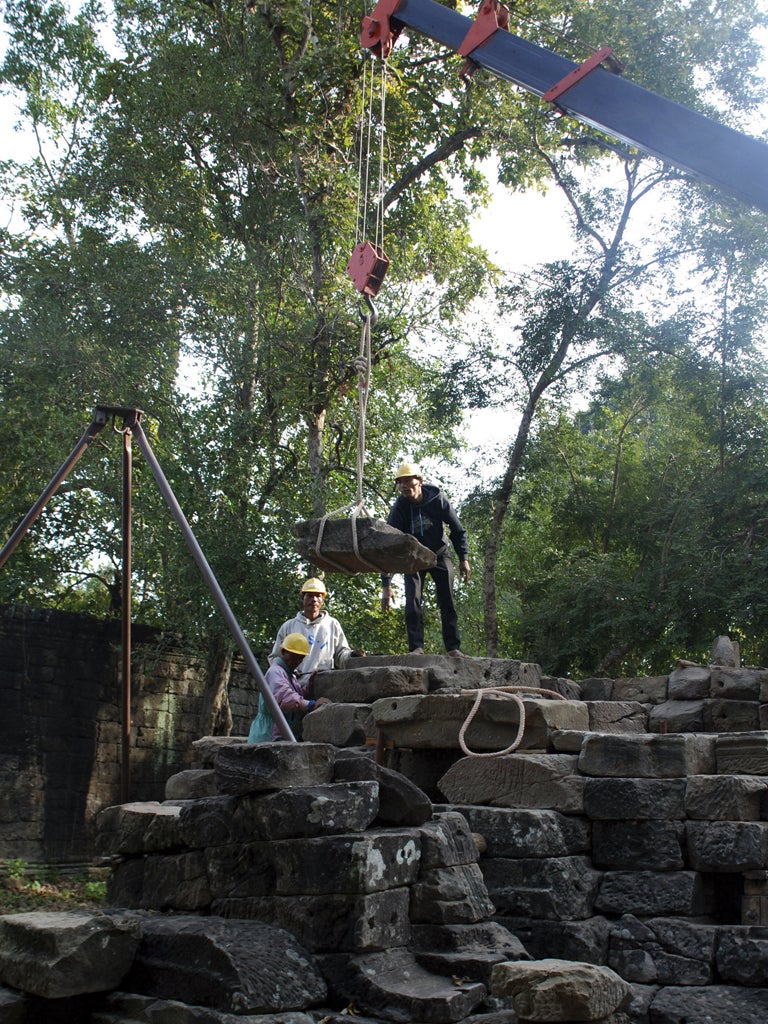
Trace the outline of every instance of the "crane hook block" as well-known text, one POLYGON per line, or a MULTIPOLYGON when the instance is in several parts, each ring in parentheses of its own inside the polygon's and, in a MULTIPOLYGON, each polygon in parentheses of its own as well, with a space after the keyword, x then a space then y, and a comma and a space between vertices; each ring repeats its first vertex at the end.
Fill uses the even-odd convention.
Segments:
POLYGON ((364 241, 355 246, 347 266, 347 271, 357 290, 363 294, 374 297, 378 294, 389 265, 389 259, 381 247, 375 245, 369 241, 364 241))
POLYGON ((400 5, 401 0, 379 0, 370 16, 366 16, 362 19, 361 46, 370 50, 377 56, 383 60, 387 59, 402 29, 402 25, 393 27, 390 20, 400 5))

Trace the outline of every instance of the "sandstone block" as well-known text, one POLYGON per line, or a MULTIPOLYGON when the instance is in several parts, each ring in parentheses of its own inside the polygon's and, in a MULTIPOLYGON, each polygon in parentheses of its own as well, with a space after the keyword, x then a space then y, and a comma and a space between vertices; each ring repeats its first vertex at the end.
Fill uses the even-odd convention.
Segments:
POLYGON ((420 871, 418 880, 411 888, 411 903, 410 914, 412 922, 443 924, 475 923, 491 916, 495 908, 489 897, 483 875, 477 864, 463 864, 451 867, 435 868, 420 871))
POLYGON ((493 969, 491 991, 494 996, 511 997, 514 1009, 520 1018, 530 1021, 555 1021, 566 1022, 593 1020, 609 1017, 631 998, 632 988, 610 968, 562 960, 547 959, 530 963, 518 961, 499 964, 493 969))
POLYGON ((111 905, 138 909, 188 911, 206 910, 212 900, 202 850, 174 855, 156 855, 129 860, 117 865, 107 884, 107 896, 111 905))
POLYGON ((759 709, 757 702, 730 698, 726 699, 713 699, 704 701, 704 726, 707 731, 720 733, 733 732, 748 732, 758 730, 760 726, 759 709))
POLYGON ((294 530, 299 553, 310 562, 327 571, 341 571, 351 574, 374 571, 412 573, 435 566, 436 554, 419 542, 415 536, 403 532, 376 518, 358 517, 343 519, 313 519, 295 523, 294 530))
POLYGON ((502 925, 494 921, 486 921, 478 923, 441 925, 427 924, 413 924, 412 929, 412 948, 417 962, 428 971, 448 977, 470 978, 480 980, 489 988, 492 968, 497 963, 509 960, 529 960, 530 956, 518 938, 502 925))
POLYGON ((601 777, 647 778, 683 778, 691 774, 706 774, 714 768, 715 737, 699 735, 593 735, 585 737, 578 762, 579 770, 586 775, 601 777))
POLYGON ((211 908, 214 913, 228 918, 257 919, 288 930, 307 948, 315 952, 364 952, 404 946, 410 939, 409 889, 404 887, 365 894, 327 894, 316 896, 270 896, 215 901, 211 908))
POLYGON ((218 1011, 205 1007, 194 1006, 176 999, 159 999, 134 993, 115 992, 106 997, 104 1009, 89 1016, 89 1024, 251 1024, 255 1020, 260 1024, 315 1024, 315 1017, 303 1011, 293 1011, 270 1014, 249 1015, 245 1017, 218 1011))
POLYGON ((623 678, 615 680, 611 696, 616 701, 638 702, 645 705, 662 703, 668 699, 668 687, 669 677, 665 675, 658 676, 623 678))
POLYGON ((429 691, 429 674, 427 669, 403 665, 387 665, 368 667, 356 667, 356 663, 364 659, 355 659, 350 663, 355 666, 331 671, 318 672, 315 682, 315 694, 319 697, 327 697, 334 702, 355 704, 360 703, 371 704, 376 700, 381 698, 425 694, 429 691))
MULTIPOLYGON (((718 736, 716 742, 716 773, 723 775, 749 775, 764 776, 768 775, 768 732, 754 732, 746 734, 718 736)), ((716 774, 712 771, 700 774, 716 774)))
POLYGON ((768 927, 743 927, 735 926, 719 928, 715 962, 719 979, 726 983, 749 986, 768 986, 768 927))
POLYGON ((245 842, 209 847, 203 853, 211 899, 235 898, 270 894, 274 891, 275 881, 274 852, 274 844, 263 841, 245 842))
POLYGON ((737 775, 703 775, 690 777, 687 781, 685 792, 685 813, 688 818, 713 821, 759 821, 765 817, 766 798, 768 794, 768 778, 759 776, 737 775))
POLYGON ((537 920, 530 918, 494 918, 516 935, 533 959, 557 958, 606 965, 608 961, 608 948, 611 925, 604 917, 596 916, 582 920, 570 920, 566 922, 549 920, 537 920))
POLYGON ((593 820, 624 820, 682 819, 686 816, 684 805, 686 790, 685 779, 659 779, 587 778, 584 788, 584 807, 586 815, 593 820))
POLYGON ((669 918, 660 918, 641 921, 633 915, 625 915, 611 930, 608 965, 628 981, 646 984, 672 984, 705 985, 712 981, 717 929, 713 926, 669 918))
POLYGON ((247 807, 249 798, 239 798, 231 796, 216 796, 189 801, 179 803, 178 827, 181 845, 193 849, 198 849, 240 841, 252 841, 265 836, 257 834, 255 825, 244 811, 247 807))
POLYGON ((433 818, 419 829, 421 851, 420 870, 431 868, 444 867, 476 863, 479 855, 472 832, 464 816, 453 809, 434 814, 433 818))
POLYGON ((457 985, 452 979, 439 977, 424 970, 408 950, 391 949, 380 953, 354 957, 340 956, 322 958, 322 968, 336 999, 354 1004, 358 1010, 390 1021, 414 1024, 418 1022, 459 1021, 468 1016, 482 1000, 486 992, 485 986, 475 982, 468 982, 457 985))
POLYGON ((590 849, 590 825, 581 818, 564 815, 556 811, 548 810, 508 808, 496 808, 461 804, 452 807, 465 818, 473 832, 482 835, 486 845, 485 855, 489 858, 502 857, 541 858, 562 857, 587 853, 590 849))
POLYGON ((603 876, 594 904, 596 912, 614 915, 632 914, 642 917, 675 916, 690 917, 706 913, 713 908, 712 893, 704 884, 700 874, 693 871, 657 872, 648 871, 616 872, 610 871, 603 876))
POLYGON ((130 803, 108 807, 98 813, 95 819, 96 849, 102 856, 121 855, 127 856, 177 847, 181 842, 179 817, 181 808, 178 804, 162 803, 151 801, 130 803))
POLYGON ((451 803, 548 809, 577 814, 583 810, 583 779, 577 776, 577 758, 569 755, 532 755, 513 754, 491 759, 463 758, 454 764, 439 781, 440 790, 451 803))
POLYGON ((581 699, 585 701, 605 701, 613 699, 613 690, 615 683, 613 679, 599 677, 601 678, 588 678, 580 681, 581 693, 581 699))
POLYGON ((309 1008, 324 1000, 327 993, 326 985, 312 957, 289 932, 255 921, 234 921, 213 917, 204 918, 185 916, 172 917, 150 916, 141 920, 141 943, 124 987, 129 991, 161 998, 177 998, 183 992, 185 1002, 237 1014, 258 1014, 309 1008))
POLYGON ((593 826, 592 860, 595 867, 613 870, 631 869, 642 870, 679 870, 685 866, 682 846, 685 839, 685 826, 681 821, 652 820, 632 821, 594 821, 593 826))
POLYGON ((567 921, 591 917, 601 874, 593 868, 589 857, 571 857, 531 859, 491 858, 480 861, 489 895, 496 907, 497 917, 531 917, 550 920, 567 921))
POLYGON ((431 818, 433 810, 432 802, 421 789, 401 773, 375 763, 372 758, 350 750, 340 750, 335 753, 334 776, 335 781, 374 780, 378 784, 379 806, 376 820, 381 824, 396 826, 420 826, 431 818))
POLYGON ((705 872, 725 872, 729 873, 768 868, 768 822, 757 822, 717 821, 713 822, 689 821, 686 825, 688 859, 691 867, 705 872))
POLYGON ((204 768, 213 768, 217 754, 221 749, 236 746, 241 746, 247 744, 247 736, 207 736, 193 741, 192 748, 195 761, 193 767, 204 768))
POLYGON ((178 773, 170 777, 166 782, 165 795, 165 800, 182 800, 203 798, 217 795, 215 772, 211 769, 190 769, 178 773))
MULTIPOLYGON (((399 747, 459 749, 459 733, 474 705, 474 697, 440 693, 423 696, 413 696, 376 701, 372 707, 376 726, 386 738, 391 740, 399 747)), ((472 751, 500 751, 512 744, 516 737, 520 719, 519 706, 514 700, 488 694, 481 702, 465 735, 465 742, 472 751)), ((565 728, 588 728, 587 708, 582 703, 524 697, 525 728, 519 749, 547 749, 551 730, 565 728)))
POLYGON ((638 702, 614 700, 611 701, 593 701, 585 702, 589 713, 589 730, 595 732, 620 733, 646 733, 648 717, 645 707, 638 702))
POLYGON ((343 747, 364 745, 368 739, 376 738, 376 730, 370 706, 363 703, 338 703, 325 706, 321 706, 305 717, 302 724, 302 737, 305 742, 331 744, 336 747, 343 747))
POLYGON ((711 672, 710 697, 730 700, 759 701, 763 685, 768 685, 768 670, 764 669, 736 667, 725 665, 713 665, 711 672))
POLYGON ((707 666, 684 665, 675 669, 669 676, 668 685, 668 696, 670 701, 693 701, 710 696, 710 689, 711 669, 707 666))
POLYGON ((651 1003, 651 1019, 654 1024, 678 1024, 682 1021, 702 1021, 708 1024, 763 1024, 768 1018, 768 989, 748 989, 724 985, 697 986, 664 986, 654 997, 651 1003))
POLYGON ((138 931, 133 924, 115 917, 83 911, 39 912, 0 915, 0 982, 27 993, 49 999, 58 999, 87 993, 107 991, 119 985, 130 968, 139 945, 138 931))
POLYGON ((653 707, 650 712, 648 722, 648 731, 655 733, 700 733, 706 730, 705 715, 705 700, 680 700, 674 699, 653 707))
POLYGON ((333 774, 334 748, 327 744, 277 742, 273 743, 237 745, 220 749, 215 758, 216 781, 219 792, 223 794, 239 795, 251 792, 266 792, 330 782, 333 774))

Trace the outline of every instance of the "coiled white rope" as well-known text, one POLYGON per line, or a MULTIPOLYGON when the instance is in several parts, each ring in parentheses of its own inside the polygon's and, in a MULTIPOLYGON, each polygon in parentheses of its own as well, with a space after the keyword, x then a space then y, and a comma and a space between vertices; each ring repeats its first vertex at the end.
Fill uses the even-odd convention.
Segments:
POLYGON ((475 694, 475 701, 468 715, 459 732, 459 745, 466 756, 478 758, 491 758, 503 756, 512 752, 519 746, 524 733, 526 718, 523 700, 519 694, 523 693, 539 696, 544 695, 563 701, 568 699, 561 694, 548 689, 524 686, 505 686, 501 687, 488 687, 476 689, 461 689, 460 696, 470 696, 475 694), (514 701, 517 705, 519 710, 519 721, 517 733, 512 743, 501 751, 476 752, 469 749, 465 741, 465 735, 478 710, 485 695, 497 696, 514 701))

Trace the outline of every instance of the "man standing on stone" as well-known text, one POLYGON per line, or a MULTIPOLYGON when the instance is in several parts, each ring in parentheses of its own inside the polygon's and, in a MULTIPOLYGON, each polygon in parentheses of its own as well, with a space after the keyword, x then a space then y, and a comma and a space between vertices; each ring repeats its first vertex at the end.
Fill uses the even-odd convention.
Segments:
POLYGON ((351 650, 340 622, 322 608, 328 593, 321 579, 312 577, 306 580, 301 588, 302 611, 282 624, 278 631, 274 645, 268 659, 271 665, 280 656, 282 642, 290 633, 299 633, 307 639, 309 651, 295 672, 300 680, 305 680, 315 672, 339 667, 350 657, 364 656, 365 650, 351 650))
MULTIPOLYGON (((461 576, 466 584, 470 580, 470 570, 466 532, 451 504, 436 485, 424 484, 420 467, 411 463, 404 463, 397 470, 395 481, 400 493, 392 507, 388 519, 388 524, 414 537, 437 555, 435 567, 404 576, 405 592, 405 619, 410 653, 423 654, 424 634, 422 601, 424 584, 427 574, 432 576, 441 617, 443 641, 448 654, 455 657, 465 657, 460 650, 460 638, 453 596, 454 567, 443 529, 447 526, 451 542, 459 559, 461 576)), ((385 612, 392 606, 393 594, 390 574, 382 574, 382 608, 385 612)))

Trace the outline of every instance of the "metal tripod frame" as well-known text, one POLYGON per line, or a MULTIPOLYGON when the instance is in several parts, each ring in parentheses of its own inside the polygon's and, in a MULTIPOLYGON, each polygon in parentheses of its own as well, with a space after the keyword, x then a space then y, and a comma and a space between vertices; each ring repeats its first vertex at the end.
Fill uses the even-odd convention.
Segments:
POLYGON ((160 491, 165 500, 250 672, 256 680, 264 700, 284 739, 296 743, 295 737, 275 698, 207 560, 156 458, 141 424, 142 410, 137 409, 96 405, 91 423, 35 503, 21 521, 0 551, 0 570, 5 565, 24 536, 43 510, 69 472, 111 419, 122 418, 123 426, 119 432, 123 439, 122 482, 123 486, 122 514, 121 647, 122 687, 122 724, 121 801, 129 800, 130 776, 131 697, 131 584, 132 562, 132 436, 136 442, 149 465, 160 491))

